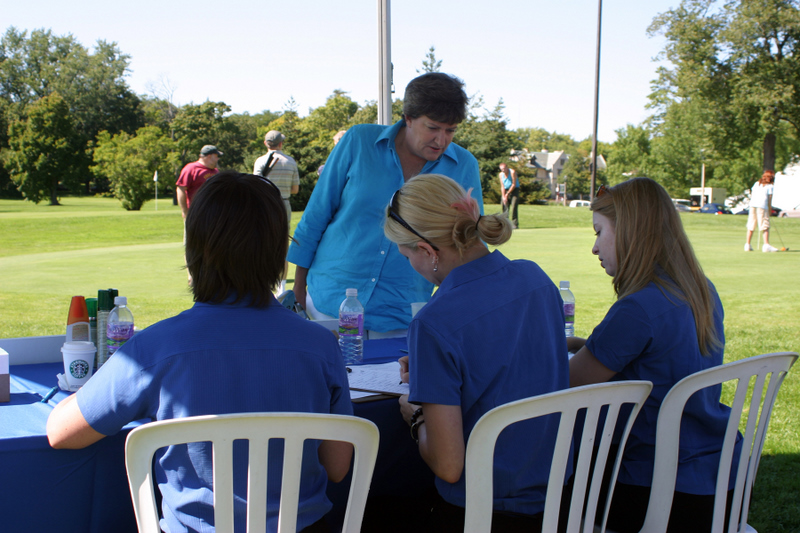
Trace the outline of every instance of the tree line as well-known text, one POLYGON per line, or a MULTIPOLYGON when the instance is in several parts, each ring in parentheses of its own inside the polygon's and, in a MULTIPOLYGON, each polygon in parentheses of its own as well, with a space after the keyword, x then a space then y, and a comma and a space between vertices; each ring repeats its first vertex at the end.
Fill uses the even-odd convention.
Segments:
POLYGON ((765 170, 780 171, 800 153, 798 134, 800 123, 800 12, 798 0, 683 0, 680 5, 656 16, 648 30, 651 35, 663 35, 667 42, 659 58, 666 62, 657 72, 647 106, 653 114, 642 124, 618 130, 607 174, 612 182, 623 179, 626 173, 647 175, 661 182, 674 194, 700 184, 701 167, 706 167, 706 186, 725 187, 730 194, 737 195, 750 188, 765 170))
MULTIPOLYGON (((234 114, 225 102, 175 105, 168 82, 145 95, 133 93, 126 81, 130 58, 113 43, 99 40, 91 51, 69 35, 59 37, 48 30, 21 31, 11 26, 0 39, 0 196, 58 203, 61 194, 106 194, 119 198, 124 208, 135 210, 154 195, 153 175, 157 170, 162 186, 172 187, 182 167, 196 158, 202 145, 215 144, 225 153, 219 166, 249 172, 256 158, 264 153, 263 136, 272 128, 287 135, 284 151, 296 159, 301 177, 300 193, 291 197, 292 209, 303 210, 318 177, 317 170, 330 153, 336 131, 377 120, 376 102, 355 103, 344 90, 334 90, 324 105, 310 110, 303 118, 291 98, 280 111, 234 114)), ((780 170, 800 152, 800 68, 796 51, 800 37, 800 0, 683 0, 679 6, 655 17, 648 32, 667 37, 648 106, 652 114, 643 123, 619 128, 614 143, 598 143, 598 152, 606 158, 608 169, 598 173, 598 183, 615 184, 633 176, 648 176, 660 182, 675 197, 686 197, 689 188, 700 184, 701 166, 706 167, 706 186, 725 187, 733 195, 747 190, 764 169, 780 170)), ((539 128, 509 129, 502 100, 489 109, 478 94, 472 96, 467 120, 459 126, 454 141, 472 152, 479 161, 484 198, 489 203, 499 203, 498 164, 504 161, 519 172, 521 201, 531 203, 551 198, 551 192, 524 161, 508 161, 512 151, 564 151, 571 157, 558 181, 566 182, 569 198, 589 194, 591 138, 581 140, 539 128)), ((422 63, 422 71, 441 70, 432 45, 422 63)), ((393 101, 393 119, 400 120, 403 100, 393 101)))
MULTIPOLYGON (((196 158, 203 144, 216 144, 224 153, 219 166, 249 173, 256 158, 264 153, 263 136, 271 129, 280 130, 287 138, 284 150, 297 161, 301 177, 300 193, 291 197, 292 209, 303 210, 318 177, 317 170, 332 150, 334 133, 354 125, 377 122, 377 102, 356 103, 342 90, 334 90, 324 105, 310 110, 303 118, 292 99, 279 111, 266 110, 257 114, 234 114, 225 102, 176 105, 167 81, 147 95, 133 93, 125 79, 130 60, 114 43, 99 41, 91 52, 70 35, 58 36, 47 30, 22 31, 11 27, 0 41, 0 196, 23 197, 37 203, 45 200, 55 205, 62 194, 105 194, 119 198, 124 208, 137 211, 154 193, 153 173, 157 172, 162 186, 172 187, 182 167, 196 158)), ((566 149, 577 153, 580 145, 569 136, 528 128, 509 130, 502 101, 489 110, 479 95, 472 97, 469 117, 459 126, 455 141, 471 151, 479 160, 484 195, 489 202, 499 202, 498 165, 507 161, 512 150, 566 149)), ((514 164, 520 174, 523 200, 530 202, 545 200, 551 194, 544 184, 533 179, 533 172, 522 163, 514 164)), ((441 68, 431 49, 423 68, 429 70, 441 68)), ((393 101, 393 120, 401 119, 402 99, 393 101)))

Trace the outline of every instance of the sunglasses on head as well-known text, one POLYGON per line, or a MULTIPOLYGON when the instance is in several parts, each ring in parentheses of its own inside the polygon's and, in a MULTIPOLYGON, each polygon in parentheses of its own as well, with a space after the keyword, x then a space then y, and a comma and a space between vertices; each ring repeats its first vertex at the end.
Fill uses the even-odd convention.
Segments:
POLYGON ((401 190, 397 190, 393 195, 387 209, 387 216, 393 219, 413 234, 421 239, 432 247, 435 251, 439 251, 438 247, 411 227, 397 212, 396 199, 401 190))
POLYGON ((595 196, 597 199, 607 193, 611 194, 610 193, 610 189, 605 185, 601 185, 598 189, 595 196))

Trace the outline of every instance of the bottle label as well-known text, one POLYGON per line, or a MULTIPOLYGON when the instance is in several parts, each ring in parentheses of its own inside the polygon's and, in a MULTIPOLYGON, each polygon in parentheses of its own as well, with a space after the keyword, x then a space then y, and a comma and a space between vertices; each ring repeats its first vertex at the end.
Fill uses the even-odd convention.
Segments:
POLYGON ((67 326, 67 341, 90 341, 89 330, 89 324, 84 322, 76 322, 78 323, 71 324, 67 326))
POLYGON ((341 313, 339 320, 339 336, 363 336, 363 314, 357 313, 341 313))
POLYGON ((564 303, 563 306, 565 317, 565 323, 574 323, 574 315, 575 303, 564 303))
POLYGON ((131 323, 120 323, 116 324, 108 324, 107 329, 107 340, 108 354, 109 358, 113 354, 129 340, 133 336, 134 330, 134 325, 131 323))

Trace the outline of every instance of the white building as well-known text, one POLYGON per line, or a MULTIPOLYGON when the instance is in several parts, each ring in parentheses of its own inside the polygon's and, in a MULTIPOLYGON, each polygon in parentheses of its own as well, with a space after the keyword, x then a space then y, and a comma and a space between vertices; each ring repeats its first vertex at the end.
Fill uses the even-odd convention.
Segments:
MULTIPOLYGON (((521 150, 512 150, 510 160, 517 162, 525 161, 526 168, 535 169, 535 175, 536 179, 547 182, 551 192, 551 196, 555 196, 556 189, 556 185, 570 156, 563 151, 558 151, 550 152, 546 149, 538 152, 530 152, 526 149, 521 150)), ((606 169, 606 163, 602 155, 599 155, 597 159, 598 170, 602 170, 606 169)))
POLYGON ((776 173, 774 185, 773 200, 772 205, 783 210, 798 209, 798 204, 800 204, 800 163, 791 163, 781 172, 776 173))

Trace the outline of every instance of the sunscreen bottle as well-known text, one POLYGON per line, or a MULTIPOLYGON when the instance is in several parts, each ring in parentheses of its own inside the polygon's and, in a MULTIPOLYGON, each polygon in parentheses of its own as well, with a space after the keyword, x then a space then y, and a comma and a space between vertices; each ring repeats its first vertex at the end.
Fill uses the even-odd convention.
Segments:
POLYGON ((73 296, 71 302, 68 315, 66 334, 66 342, 86 341, 90 341, 89 317, 85 299, 83 296, 73 296))

